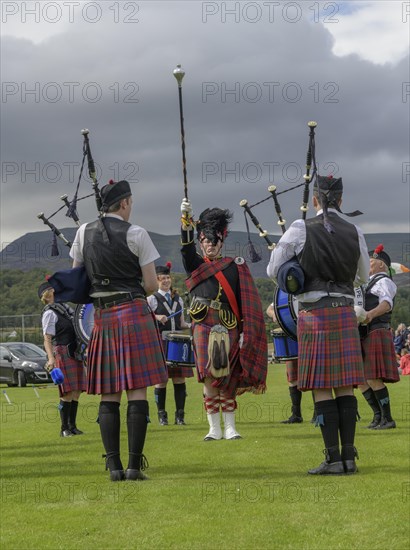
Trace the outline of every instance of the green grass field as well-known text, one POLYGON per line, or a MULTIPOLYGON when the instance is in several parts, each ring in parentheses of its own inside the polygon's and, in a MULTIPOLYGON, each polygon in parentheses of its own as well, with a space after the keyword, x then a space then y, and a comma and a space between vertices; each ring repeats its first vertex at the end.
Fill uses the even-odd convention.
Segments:
MULTIPOLYGON (((357 425, 356 445, 360 455, 358 475, 316 479, 306 474, 307 469, 318 465, 323 460, 321 431, 310 424, 312 401, 310 394, 303 397, 302 406, 305 422, 299 425, 283 425, 279 422, 289 415, 289 403, 284 364, 269 367, 268 390, 263 396, 243 395, 238 400, 237 426, 244 440, 204 442, 207 426, 201 398, 201 386, 193 379, 188 380, 186 418, 188 426, 158 426, 152 388, 149 392, 151 417, 145 450, 150 465, 148 482, 110 482, 101 457, 103 450, 96 418, 99 398, 84 395, 80 401, 78 425, 86 435, 65 439, 59 438, 58 396, 56 387, 3 388, 12 402, 11 406, 1 392, 1 549, 129 549, 213 549, 220 548, 249 549, 407 549, 410 545, 409 519, 410 481, 409 475, 410 377, 402 377, 400 382, 389 387, 397 429, 381 432, 364 429, 372 415, 367 403, 358 395, 361 420, 357 425)), ((126 401, 124 396, 121 411, 123 423, 122 450, 125 464, 127 459, 125 420, 126 401)), ((168 387, 167 407, 170 418, 174 413, 172 383, 168 387)))

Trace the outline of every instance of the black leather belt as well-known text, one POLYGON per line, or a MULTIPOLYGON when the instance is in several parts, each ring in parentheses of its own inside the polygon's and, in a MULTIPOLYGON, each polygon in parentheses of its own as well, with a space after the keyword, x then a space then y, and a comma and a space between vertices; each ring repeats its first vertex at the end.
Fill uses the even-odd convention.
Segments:
POLYGON ((109 308, 129 302, 131 302, 138 298, 146 299, 144 298, 146 297, 139 292, 128 292, 124 293, 117 293, 109 296, 93 298, 93 304, 95 308, 105 309, 109 308))
POLYGON ((218 311, 222 309, 227 310, 231 310, 230 305, 227 303, 217 301, 195 296, 192 301, 192 307, 195 303, 199 303, 204 304, 212 309, 218 310, 218 311))
POLYGON ((370 332, 374 330, 383 329, 390 329, 391 327, 390 323, 370 323, 369 328, 369 330, 370 332))
POLYGON ((351 298, 341 297, 333 297, 327 296, 322 298, 315 302, 300 302, 299 306, 299 310, 310 311, 318 309, 328 308, 347 307, 353 307, 355 301, 351 298))

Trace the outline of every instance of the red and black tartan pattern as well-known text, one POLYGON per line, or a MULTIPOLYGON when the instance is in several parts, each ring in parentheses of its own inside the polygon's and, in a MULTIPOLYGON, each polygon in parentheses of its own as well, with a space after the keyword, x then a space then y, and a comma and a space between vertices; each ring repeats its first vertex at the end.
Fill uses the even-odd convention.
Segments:
MULTIPOLYGON (((194 370, 192 367, 188 367, 180 365, 174 365, 176 364, 169 365, 167 361, 167 368, 168 378, 189 378, 194 376, 194 370)), ((163 339, 161 339, 161 343, 163 348, 164 355, 166 356, 166 341, 163 339)))
POLYGON ((235 399, 230 399, 220 395, 220 399, 221 407, 222 412, 228 413, 235 412, 235 411, 237 407, 237 403, 235 399))
MULTIPOLYGON (((239 332, 238 328, 229 331, 230 335, 231 349, 230 353, 231 369, 230 376, 214 381, 213 385, 218 388, 229 396, 239 395, 247 391, 255 393, 263 393, 266 389, 266 383, 268 356, 264 317, 261 302, 254 281, 246 264, 237 264, 239 279, 242 318, 241 329, 244 335, 242 349, 238 344, 239 332)), ((200 379, 202 381, 204 369, 207 363, 208 352, 207 354, 208 336, 211 324, 219 324, 218 312, 210 309, 206 318, 199 324, 194 323, 194 352, 196 346, 199 365, 196 361, 200 379), (203 324, 207 325, 202 329, 198 328, 203 324)), ((201 264, 186 281, 187 288, 191 291, 197 284, 229 266, 235 260, 232 258, 225 258, 201 264)))
POLYGON ((297 334, 299 355, 298 360, 298 386, 299 390, 325 389, 359 385, 364 383, 364 375, 357 321, 353 307, 338 307, 318 309, 309 312, 299 311, 297 327, 297 334))
POLYGON ((87 393, 92 394, 113 394, 124 390, 141 389, 167 381, 167 371, 159 334, 154 317, 146 301, 141 298, 130 302, 106 309, 96 309, 94 316, 94 326, 91 336, 88 349, 88 384, 87 393))
POLYGON ((239 331, 237 327, 228 331, 229 332, 230 346, 229 358, 230 364, 230 375, 219 378, 214 378, 208 373, 207 366, 209 357, 208 354, 208 347, 209 335, 212 327, 220 322, 218 311, 209 308, 206 318, 200 323, 192 322, 193 343, 195 362, 199 382, 203 382, 208 376, 212 381, 212 386, 231 395, 235 395, 229 393, 229 389, 233 387, 231 391, 235 392, 235 384, 239 378, 240 373, 239 352, 239 331), (233 383, 230 379, 235 376, 233 383))
POLYGON ((207 414, 215 414, 219 413, 220 403, 220 396, 218 395, 216 396, 210 397, 204 396, 204 407, 207 414))
POLYGON ((60 398, 62 397, 67 393, 73 391, 86 391, 87 386, 86 381, 86 372, 82 362, 70 357, 67 351, 67 346, 63 345, 58 345, 54 347, 55 361, 56 368, 60 368, 64 376, 64 380, 63 384, 58 386, 60 398))
POLYGON ((290 360, 286 361, 286 368, 287 378, 288 382, 296 382, 298 379, 298 360, 296 359, 294 360, 290 360))
POLYGON ((385 382, 391 383, 398 382, 400 378, 398 371, 396 357, 391 330, 382 328, 371 331, 368 336, 361 340, 361 344, 363 357, 364 371, 366 380, 381 379, 385 382))

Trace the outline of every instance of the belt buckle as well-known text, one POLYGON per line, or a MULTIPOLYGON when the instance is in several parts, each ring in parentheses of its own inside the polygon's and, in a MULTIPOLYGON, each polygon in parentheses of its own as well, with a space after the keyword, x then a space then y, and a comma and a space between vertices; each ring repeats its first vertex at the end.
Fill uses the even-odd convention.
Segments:
POLYGON ((214 300, 210 300, 210 306, 211 308, 219 311, 221 308, 221 303, 218 301, 214 300))

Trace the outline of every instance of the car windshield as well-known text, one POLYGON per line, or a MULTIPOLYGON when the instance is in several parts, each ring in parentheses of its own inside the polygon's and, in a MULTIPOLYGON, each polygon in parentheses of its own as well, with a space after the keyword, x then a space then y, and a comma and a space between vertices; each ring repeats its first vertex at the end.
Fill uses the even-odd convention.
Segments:
POLYGON ((39 357, 45 357, 46 353, 40 348, 32 347, 27 345, 17 344, 13 345, 8 346, 10 350, 14 354, 20 358, 28 357, 32 358, 39 357))

